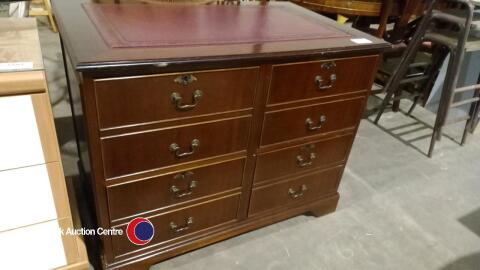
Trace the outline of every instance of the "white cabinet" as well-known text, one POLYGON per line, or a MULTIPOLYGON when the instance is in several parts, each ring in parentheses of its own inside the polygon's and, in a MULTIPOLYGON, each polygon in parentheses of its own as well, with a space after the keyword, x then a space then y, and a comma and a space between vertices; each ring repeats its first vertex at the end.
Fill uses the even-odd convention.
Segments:
POLYGON ((0 269, 30 270, 35 269, 51 269, 63 266, 67 264, 61 235, 57 219, 52 221, 45 222, 0 233, 0 253, 2 258, 0 261, 0 269))
POLYGON ((56 219, 57 215, 51 189, 49 176, 46 165, 38 165, 23 168, 0 171, 0 205, 3 205, 0 209, 0 232, 16 228, 56 219))
POLYGON ((14 96, 0 97, 0 171, 10 169, 36 165, 45 163, 45 161, 33 106, 31 95, 23 95, 21 96, 14 96))

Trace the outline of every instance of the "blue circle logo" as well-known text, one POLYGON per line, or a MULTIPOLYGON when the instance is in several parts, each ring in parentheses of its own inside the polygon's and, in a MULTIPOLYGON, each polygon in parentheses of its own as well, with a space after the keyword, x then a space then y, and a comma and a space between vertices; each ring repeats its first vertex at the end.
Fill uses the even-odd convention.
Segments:
POLYGON ((148 219, 139 217, 131 220, 127 226, 127 237, 133 244, 138 245, 145 245, 149 243, 152 239, 154 235, 154 227, 152 223, 148 219))

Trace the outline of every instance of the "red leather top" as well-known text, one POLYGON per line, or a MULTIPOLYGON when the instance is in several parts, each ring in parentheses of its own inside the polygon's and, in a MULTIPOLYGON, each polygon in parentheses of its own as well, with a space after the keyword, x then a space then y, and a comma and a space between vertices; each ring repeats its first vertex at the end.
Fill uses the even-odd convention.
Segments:
POLYGON ((143 47, 157 47, 244 43, 260 43, 276 41, 287 41, 342 37, 348 37, 349 35, 340 30, 323 24, 314 17, 306 17, 286 9, 281 6, 239 6, 217 5, 156 5, 134 4, 84 4, 83 7, 108 45, 114 48, 143 47))

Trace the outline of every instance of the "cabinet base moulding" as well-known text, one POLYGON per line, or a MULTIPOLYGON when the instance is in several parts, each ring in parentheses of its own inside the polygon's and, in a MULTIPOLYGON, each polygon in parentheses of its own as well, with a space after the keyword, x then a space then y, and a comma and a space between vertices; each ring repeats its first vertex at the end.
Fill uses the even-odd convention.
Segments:
POLYGON ((124 260, 117 263, 104 265, 105 269, 112 270, 116 269, 129 270, 147 270, 153 265, 166 259, 224 240, 263 227, 270 225, 283 220, 304 214, 311 216, 318 217, 335 212, 339 199, 339 194, 337 193, 328 197, 295 207, 290 206, 287 210, 279 209, 273 213, 268 215, 264 215, 240 221, 233 224, 228 224, 229 228, 221 227, 216 230, 211 230, 204 235, 202 235, 195 239, 187 239, 186 241, 176 243, 170 246, 165 246, 158 250, 143 252, 146 255, 141 255, 124 260))

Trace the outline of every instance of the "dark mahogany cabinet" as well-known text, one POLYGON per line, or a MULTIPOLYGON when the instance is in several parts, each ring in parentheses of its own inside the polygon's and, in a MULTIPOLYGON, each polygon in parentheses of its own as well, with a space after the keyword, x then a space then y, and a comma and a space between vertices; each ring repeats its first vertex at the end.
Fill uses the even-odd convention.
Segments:
POLYGON ((53 5, 58 21, 66 64, 71 102, 81 154, 80 162, 86 173, 95 204, 90 211, 95 215, 99 227, 124 229, 134 217, 148 218, 156 230, 152 240, 146 245, 135 245, 124 235, 100 237, 103 267, 109 269, 147 269, 150 265, 179 254, 300 214, 322 215, 335 211, 339 197, 337 190, 371 87, 379 56, 389 45, 383 41, 343 26, 310 11, 286 2, 221 5, 112 4, 86 0, 54 0, 53 5))

